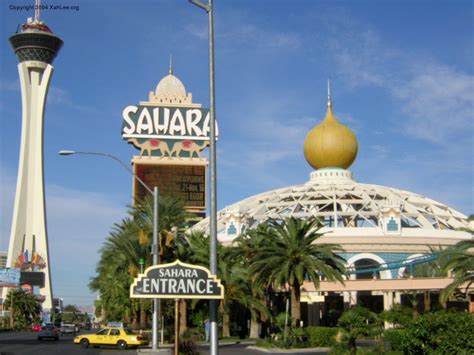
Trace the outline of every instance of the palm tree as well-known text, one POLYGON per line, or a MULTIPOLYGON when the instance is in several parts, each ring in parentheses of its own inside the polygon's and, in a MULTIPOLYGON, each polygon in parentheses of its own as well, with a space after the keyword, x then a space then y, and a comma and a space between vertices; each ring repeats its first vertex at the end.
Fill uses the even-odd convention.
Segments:
POLYGON ((96 268, 97 276, 91 279, 88 287, 93 291, 98 291, 100 295, 103 312, 105 320, 114 321, 123 321, 128 323, 131 319, 134 327, 137 327, 137 319, 136 310, 132 301, 129 296, 129 286, 133 280, 129 274, 127 261, 124 255, 116 252, 110 245, 105 245, 101 250, 101 257, 96 268))
POLYGON ((346 340, 348 343, 350 354, 356 354, 357 350, 356 343, 357 339, 364 336, 372 336, 380 334, 382 327, 381 321, 376 314, 363 307, 355 307, 344 312, 337 322, 342 334, 342 338, 346 340))
POLYGON ((445 250, 443 253, 446 263, 444 266, 444 271, 450 271, 454 278, 453 282, 450 284, 442 291, 440 299, 443 303, 447 301, 450 296, 454 293, 456 289, 466 284, 464 291, 464 295, 467 296, 471 286, 474 282, 474 239, 464 240, 459 242, 454 246, 445 250))
MULTIPOLYGON (((250 278, 248 268, 245 268, 242 258, 238 256, 233 248, 225 247, 220 243, 217 244, 218 263, 218 277, 225 289, 224 298, 220 304, 219 309, 223 316, 223 337, 230 337, 230 319, 232 305, 239 304, 250 309, 260 309, 261 312, 265 312, 265 306, 257 299, 253 297, 249 282, 250 278)), ((180 238, 177 247, 177 254, 181 260, 184 260, 192 264, 200 265, 205 267, 209 267, 209 242, 207 236, 200 232, 195 232, 184 237, 180 238)))
POLYGON ((312 281, 317 289, 321 277, 331 281, 337 280, 342 283, 345 270, 344 259, 335 253, 344 251, 338 244, 315 244, 322 235, 319 230, 322 226, 318 219, 312 218, 305 220, 297 219, 292 217, 284 220, 270 220, 268 230, 261 233, 267 241, 257 252, 250 271, 262 282, 269 284, 273 283, 284 288, 289 285, 291 293, 291 314, 294 325, 300 318, 300 300, 301 286, 306 279, 312 281))
POLYGON ((77 306, 69 304, 69 305, 64 306, 64 308, 62 314, 62 321, 72 323, 76 322, 78 315, 80 312, 80 311, 77 307, 77 306))
MULTIPOLYGON (((148 264, 151 264, 151 257, 149 251, 150 240, 142 229, 141 231, 133 219, 125 218, 120 225, 115 225, 113 230, 107 239, 105 245, 117 253, 121 253, 124 257, 125 266, 127 266, 127 271, 132 279, 137 277, 140 271, 141 259, 148 260, 148 264)), ((146 310, 150 307, 147 301, 141 298, 139 301, 139 317, 140 329, 146 329, 147 325, 147 317, 146 310)))
MULTIPOLYGON (((244 267, 248 270, 255 259, 259 250, 265 245, 265 239, 263 235, 268 231, 268 224, 259 224, 256 228, 250 229, 236 238, 233 243, 234 247, 230 251, 231 255, 241 258, 244 267)), ((264 321, 271 315, 266 305, 266 297, 265 288, 262 288, 260 283, 253 274, 247 272, 247 279, 253 299, 257 301, 257 303, 253 302, 249 303, 249 309, 251 314, 250 331, 249 338, 259 338, 259 325, 260 321, 264 321)))
MULTIPOLYGON (((207 237, 201 232, 195 232, 185 235, 183 234, 178 237, 173 245, 175 258, 187 263, 207 267, 209 262, 208 255, 209 246, 207 237)), ((179 312, 180 316, 179 325, 179 334, 182 335, 187 331, 187 300, 183 299, 179 304, 179 312)), ((196 307, 197 301, 191 302, 192 308, 196 307)))
MULTIPOLYGON (((141 258, 145 261, 145 267, 152 265, 152 257, 150 251, 150 247, 152 243, 153 219, 153 202, 150 198, 146 198, 141 203, 129 208, 129 215, 119 223, 114 225, 102 249, 101 258, 97 267, 97 277, 93 278, 89 286, 93 291, 99 291, 109 320, 123 320, 131 317, 133 326, 136 327, 139 319, 141 329, 145 329, 150 308, 150 302, 146 300, 129 300, 129 287, 133 280, 139 273, 141 265, 141 258), (116 319, 120 310, 123 317, 116 319), (139 318, 136 312, 139 308, 139 318)), ((160 200, 159 209, 160 220, 159 225, 160 235, 169 236, 172 229, 183 224, 187 215, 183 208, 183 204, 180 199, 163 196, 160 200)), ((160 248, 160 253, 165 260, 169 259, 170 244, 165 242, 160 248)))
POLYGON ((11 318, 13 322, 12 326, 19 329, 27 327, 32 321, 34 317, 38 315, 41 308, 40 304, 36 298, 31 294, 27 292, 20 288, 16 289, 11 289, 8 293, 3 303, 4 309, 11 311, 11 318))
MULTIPOLYGON (((417 277, 428 277, 432 278, 437 277, 443 277, 447 276, 447 272, 444 270, 444 266, 445 260, 441 255, 442 250, 440 246, 436 247, 432 246, 429 246, 429 253, 425 256, 434 258, 434 260, 414 265, 412 272, 410 276, 417 277)), ((432 291, 428 290, 423 291, 424 299, 424 312, 431 312, 431 292, 432 291)), ((417 297, 418 293, 417 291, 413 291, 411 298, 413 313, 413 317, 414 319, 418 318, 418 301, 417 297)), ((405 274, 408 273, 406 269, 405 274)))
POLYGON ((225 296, 220 304, 220 308, 223 315, 223 337, 230 337, 230 319, 232 305, 239 304, 250 310, 251 313, 259 312, 268 316, 268 311, 259 298, 258 299, 252 291, 251 276, 248 267, 246 267, 241 257, 235 257, 235 253, 232 252, 232 248, 227 247, 218 249, 218 275, 225 289, 225 296))

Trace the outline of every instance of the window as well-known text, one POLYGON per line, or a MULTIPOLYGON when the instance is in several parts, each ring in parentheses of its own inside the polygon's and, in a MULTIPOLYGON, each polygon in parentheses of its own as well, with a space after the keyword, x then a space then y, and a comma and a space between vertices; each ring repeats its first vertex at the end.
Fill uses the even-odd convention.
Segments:
POLYGON ((111 329, 110 334, 112 336, 119 336, 120 334, 120 330, 118 329, 111 329))
POLYGON ((227 230, 227 234, 230 235, 235 235, 237 234, 237 230, 233 222, 231 222, 230 225, 227 230))
POLYGON ((107 335, 108 331, 108 329, 101 329, 95 334, 98 335, 107 335))

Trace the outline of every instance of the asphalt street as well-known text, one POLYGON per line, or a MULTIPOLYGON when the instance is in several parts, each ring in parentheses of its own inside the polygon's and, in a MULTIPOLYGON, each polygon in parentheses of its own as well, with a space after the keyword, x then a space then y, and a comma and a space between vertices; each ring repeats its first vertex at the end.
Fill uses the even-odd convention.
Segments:
MULTIPOLYGON (((99 354, 103 355, 138 354, 136 349, 119 350, 113 347, 89 348, 85 349, 73 343, 73 335, 61 336, 58 341, 50 340, 45 340, 41 341, 37 340, 37 333, 33 332, 0 332, 0 355, 62 355, 66 354, 70 355, 81 354, 99 354)), ((221 344, 219 347, 219 354, 230 355, 251 354, 255 355, 270 354, 293 354, 296 353, 292 351, 282 352, 262 352, 262 351, 248 348, 249 344, 240 344, 221 344)), ((209 345, 200 344, 197 349, 200 355, 209 355, 209 345)), ((313 351, 309 352, 298 352, 299 355, 322 354, 327 352, 318 352, 313 351)))
POLYGON ((58 341, 52 340, 37 340, 37 333, 33 332, 2 332, 0 335, 0 355, 39 355, 90 354, 136 354, 136 349, 130 349, 122 351, 114 348, 107 349, 103 348, 93 348, 83 349, 78 345, 73 343, 73 335, 61 336, 58 341))

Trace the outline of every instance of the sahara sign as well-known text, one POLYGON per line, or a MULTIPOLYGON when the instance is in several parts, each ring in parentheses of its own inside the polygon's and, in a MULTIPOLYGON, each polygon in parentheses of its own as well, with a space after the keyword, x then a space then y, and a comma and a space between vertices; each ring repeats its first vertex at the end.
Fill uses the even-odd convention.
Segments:
POLYGON ((153 298, 176 299, 224 299, 224 288, 214 274, 212 276, 209 270, 200 266, 183 263, 178 260, 172 263, 153 266, 146 269, 144 273, 138 276, 130 287, 130 298, 153 298))
MULTIPOLYGON (((201 160, 200 152, 210 144, 210 114, 209 109, 203 108, 201 104, 192 102, 192 94, 186 90, 183 84, 173 73, 173 69, 170 62, 169 75, 165 76, 158 84, 155 91, 149 92, 148 101, 140 101, 139 104, 126 106, 122 113, 123 122, 122 129, 122 138, 140 150, 140 156, 151 156, 169 159, 180 158, 187 158, 197 160, 201 160)), ((215 126, 216 138, 218 135, 218 127, 216 122, 215 126)))
POLYGON ((147 138, 209 140, 210 122, 209 110, 201 108, 156 107, 144 106, 128 106, 122 111, 123 121, 122 134, 123 138, 147 138))
MULTIPOLYGON (((178 157, 200 158, 200 152, 209 144, 210 126, 210 119, 209 110, 204 108, 190 107, 139 106, 127 106, 123 111, 122 138, 126 140, 140 150, 140 156, 178 157)), ((216 122, 216 137, 218 134, 218 128, 216 122)))

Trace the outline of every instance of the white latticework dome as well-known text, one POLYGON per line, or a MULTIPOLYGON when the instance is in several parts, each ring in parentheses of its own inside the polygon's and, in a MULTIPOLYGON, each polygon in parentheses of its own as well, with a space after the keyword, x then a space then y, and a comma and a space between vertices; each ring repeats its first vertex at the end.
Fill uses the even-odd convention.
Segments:
MULTIPOLYGON (((415 193, 377 185, 358 183, 352 179, 350 171, 342 169, 320 169, 312 173, 310 181, 304 184, 291 186, 270 191, 250 197, 225 208, 218 212, 218 238, 224 242, 229 242, 245 229, 254 227, 270 218, 277 219, 289 217, 305 218, 314 216, 319 217, 324 224, 328 238, 336 237, 355 238, 350 243, 362 242, 363 237, 387 237, 393 239, 416 237, 421 238, 444 238, 455 235, 463 239, 468 237, 468 233, 456 230, 469 228, 467 217, 461 213, 441 203, 415 193)), ((205 219, 192 228, 207 230, 209 221, 205 219)), ((418 244, 426 243, 419 240, 418 244)))

